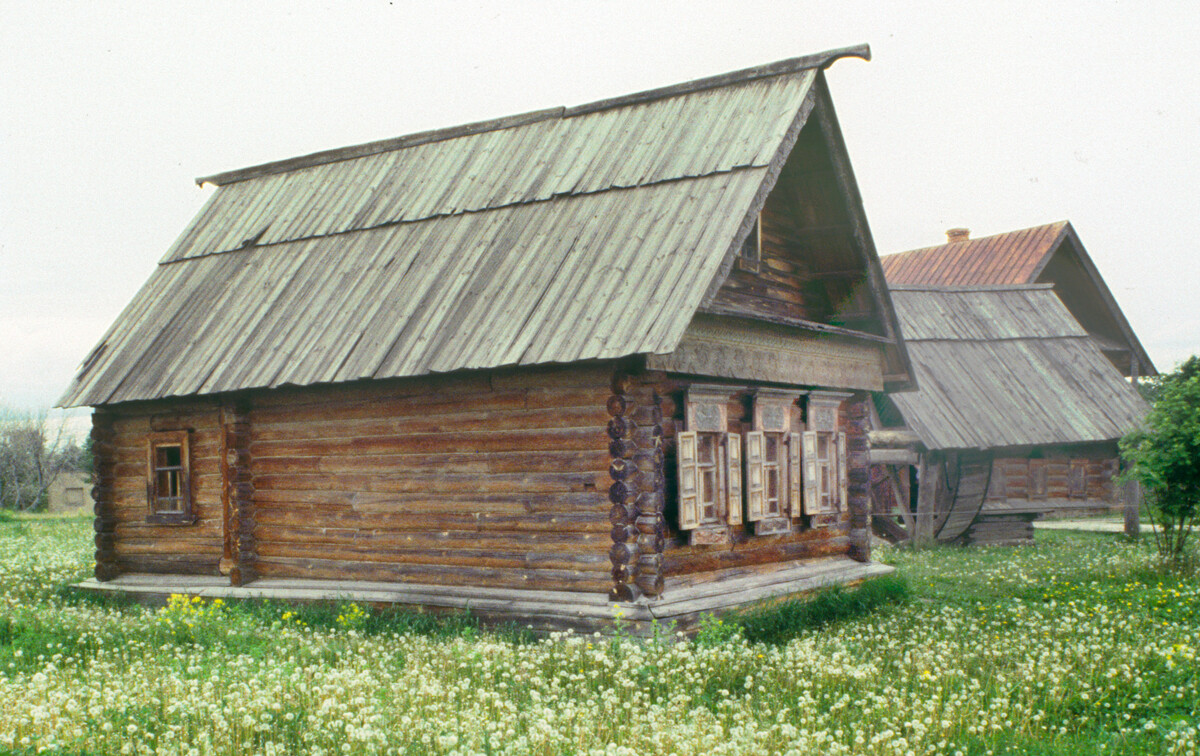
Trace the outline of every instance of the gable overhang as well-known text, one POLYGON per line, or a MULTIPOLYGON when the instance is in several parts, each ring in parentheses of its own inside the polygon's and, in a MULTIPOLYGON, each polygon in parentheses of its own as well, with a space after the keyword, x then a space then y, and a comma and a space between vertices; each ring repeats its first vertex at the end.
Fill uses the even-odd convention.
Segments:
MULTIPOLYGON (((728 278, 742 247, 778 180, 784 165, 796 145, 802 129, 812 120, 818 125, 834 168, 834 178, 839 193, 848 211, 852 246, 860 263, 864 268, 872 300, 881 318, 882 338, 816 323, 794 322, 797 327, 819 331, 832 331, 884 343, 884 390, 888 393, 917 390, 914 374, 870 230, 863 204, 823 70, 817 73, 815 82, 770 164, 761 185, 745 215, 716 275, 710 284, 700 307, 702 312, 711 308, 719 290, 728 278)), ((869 53, 862 58, 869 60, 869 53)))
POLYGON ((1068 250, 1079 264, 1124 338, 1125 344, 1138 364, 1138 376, 1151 376, 1158 375, 1158 371, 1116 301, 1111 291, 1087 252, 1071 223, 1065 222, 1058 238, 1036 267, 1030 277, 1030 282, 1036 281, 1042 274, 1053 258, 1063 250, 1068 250))

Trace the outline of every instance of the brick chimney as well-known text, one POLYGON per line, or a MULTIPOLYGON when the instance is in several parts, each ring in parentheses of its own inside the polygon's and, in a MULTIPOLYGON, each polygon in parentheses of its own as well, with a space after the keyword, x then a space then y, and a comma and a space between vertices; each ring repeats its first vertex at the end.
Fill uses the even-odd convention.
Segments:
POLYGON ((969 228, 951 228, 946 231, 946 235, 949 243, 965 241, 969 240, 969 228))

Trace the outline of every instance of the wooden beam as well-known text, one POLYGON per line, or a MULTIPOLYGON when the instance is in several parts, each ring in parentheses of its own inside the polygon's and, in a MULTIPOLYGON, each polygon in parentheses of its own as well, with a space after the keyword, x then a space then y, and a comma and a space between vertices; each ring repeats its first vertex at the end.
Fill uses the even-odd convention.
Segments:
POLYGON ((869 45, 862 44, 789 59, 719 75, 599 101, 566 109, 564 116, 568 117, 689 93, 727 86, 746 81, 799 72, 807 69, 826 68, 838 59, 845 57, 856 57, 869 61, 871 57, 869 45))
POLYGON ((907 449, 894 449, 882 448, 870 450, 870 464, 899 465, 914 465, 919 464, 919 456, 915 450, 907 449))
POLYGON ((893 344, 894 340, 890 338, 852 329, 764 312, 756 313, 752 315, 729 306, 714 303, 700 308, 700 312, 743 319, 769 322, 819 332, 847 336, 853 338, 888 344, 893 344))

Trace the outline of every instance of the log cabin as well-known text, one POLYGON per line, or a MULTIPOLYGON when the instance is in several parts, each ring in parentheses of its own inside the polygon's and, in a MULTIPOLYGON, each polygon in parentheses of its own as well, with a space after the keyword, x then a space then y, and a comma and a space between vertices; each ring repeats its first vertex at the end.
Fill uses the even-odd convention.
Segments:
POLYGON ((918 391, 876 397, 872 433, 872 522, 876 532, 894 542, 938 542, 965 544, 1013 544, 1033 541, 1033 520, 1047 511, 1079 512, 1111 509, 1121 504, 1114 478, 1121 464, 1116 440, 1140 423, 1149 406, 1062 302, 1051 284, 998 286, 890 286, 891 292, 919 387, 918 391))
POLYGON ((705 613, 888 571, 870 560, 866 426, 871 393, 912 387, 909 365, 823 71, 841 56, 870 57, 865 46, 795 59, 569 108, 557 108, 330 151, 205 177, 217 189, 82 366, 60 404, 94 406, 96 569, 88 588, 160 595, 173 592, 302 600, 337 597, 439 608, 468 608, 486 620, 517 621, 542 629, 603 627, 621 606, 627 624, 674 621, 685 627, 705 613))

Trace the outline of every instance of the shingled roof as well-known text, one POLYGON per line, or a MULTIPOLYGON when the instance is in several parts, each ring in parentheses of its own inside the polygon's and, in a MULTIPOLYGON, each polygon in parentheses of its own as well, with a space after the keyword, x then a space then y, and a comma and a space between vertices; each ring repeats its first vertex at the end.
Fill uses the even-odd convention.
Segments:
POLYGON ((970 286, 1051 283, 1069 310, 1126 376, 1132 374, 1131 357, 1138 375, 1156 375, 1157 371, 1070 223, 1060 222, 978 238, 964 240, 883 256, 881 262, 889 285, 970 286))
MULTIPOLYGON (((91 405, 258 388, 388 378, 464 369, 601 359, 673 351, 698 307, 719 287, 811 111, 829 107, 821 69, 842 56, 870 57, 866 46, 800 58, 578 107, 554 109, 310 155, 200 179, 219 187, 83 365, 61 404, 91 405)), ((866 265, 878 290, 881 331, 891 337, 890 364, 907 365, 873 246, 868 246, 866 265)))
POLYGON ((1148 408, 1132 385, 1113 367, 1047 284, 991 287, 892 287, 892 296, 920 390, 890 396, 906 422, 929 449, 979 449, 1084 443, 1115 440, 1138 424, 1148 408))

